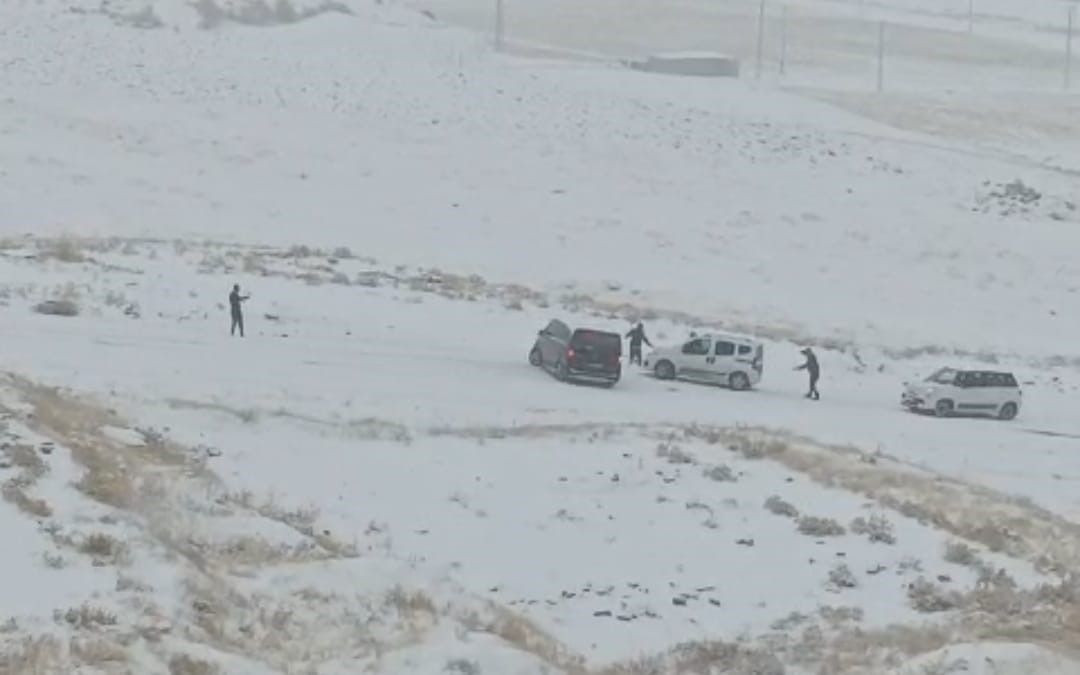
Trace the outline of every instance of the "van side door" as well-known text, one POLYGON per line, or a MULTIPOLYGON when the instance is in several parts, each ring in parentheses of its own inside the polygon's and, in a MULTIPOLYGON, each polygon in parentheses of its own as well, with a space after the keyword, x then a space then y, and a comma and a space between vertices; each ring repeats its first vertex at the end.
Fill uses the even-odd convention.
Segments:
POLYGON ((735 362, 737 345, 729 341, 718 339, 715 343, 713 354, 710 358, 709 365, 709 371, 710 379, 714 380, 721 381, 729 374, 735 370, 735 362))
POLYGON ((689 340, 681 348, 678 358, 677 369, 679 374, 685 378, 699 380, 709 378, 709 370, 710 365, 708 361, 712 357, 711 353, 712 341, 709 337, 700 337, 689 340))

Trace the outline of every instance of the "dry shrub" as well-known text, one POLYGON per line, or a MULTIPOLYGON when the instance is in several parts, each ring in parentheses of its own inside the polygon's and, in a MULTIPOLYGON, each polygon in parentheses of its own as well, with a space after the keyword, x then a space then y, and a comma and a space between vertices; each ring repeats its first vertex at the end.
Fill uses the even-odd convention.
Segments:
POLYGON ((658 444, 656 451, 658 457, 666 459, 670 464, 691 464, 695 463, 695 458, 691 454, 684 451, 678 446, 673 443, 665 442, 658 444))
POLYGON ((764 502, 764 508, 770 512, 776 515, 797 519, 799 516, 799 512, 797 508, 777 495, 772 495, 764 502))
POLYGON ((58 622, 62 621, 77 629, 94 629, 100 627, 116 625, 118 621, 116 615, 102 608, 84 604, 79 607, 69 609, 65 612, 55 612, 54 617, 58 622))
POLYGON ((948 541, 945 547, 944 560, 953 564, 970 567, 976 567, 980 566, 982 561, 975 550, 964 542, 960 541, 948 541))
POLYGON ((426 594, 421 591, 409 592, 397 585, 385 597, 385 605, 394 609, 401 615, 407 617, 413 617, 424 614, 434 617, 438 614, 434 601, 426 594))
POLYGON ((12 465, 23 469, 34 479, 41 478, 47 471, 47 467, 44 461, 39 454, 32 446, 21 444, 14 444, 3 449, 5 456, 8 458, 12 465))
POLYGON ((89 639, 73 638, 70 642, 69 647, 70 659, 76 663, 91 666, 103 666, 107 664, 125 663, 127 659, 126 653, 120 645, 104 639, 89 639))
POLYGON ((49 243, 42 255, 44 259, 53 259, 67 263, 85 263, 87 259, 83 252, 83 244, 69 237, 62 237, 49 243))
POLYGON ((841 536, 845 534, 845 528, 836 521, 828 518, 821 518, 813 516, 804 516, 798 519, 798 531, 804 535, 821 537, 828 536, 841 536))
POLYGON ((115 564, 121 561, 126 556, 126 546, 114 537, 103 533, 95 533, 84 539, 77 548, 81 553, 91 556, 97 561, 115 564))
POLYGON ((959 592, 944 589, 921 577, 909 585, 907 595, 912 607, 918 612, 933 613, 953 610, 960 607, 963 602, 963 598, 959 592))
POLYGON ((50 518, 53 512, 49 504, 43 500, 33 498, 26 494, 20 482, 13 480, 5 483, 0 490, 4 499, 10 502, 26 514, 38 518, 50 518))
POLYGON ((176 654, 171 657, 169 661, 169 675, 217 675, 221 672, 218 666, 209 662, 197 659, 185 654, 176 654))
MULTIPOLYGON (((79 490, 96 501, 119 508, 127 508, 134 503, 135 491, 128 474, 118 467, 102 464, 87 467, 88 469, 74 486, 79 490)), ((100 459, 100 455, 94 455, 93 459, 100 459)))
POLYGON ((718 482, 737 482, 737 477, 731 468, 724 464, 720 464, 707 468, 702 472, 705 477, 718 482))
POLYGON ((61 673, 69 671, 64 666, 64 652, 62 644, 53 636, 44 635, 36 637, 28 637, 19 642, 5 645, 0 654, 0 673, 16 675, 27 674, 61 673))
POLYGON ((784 675, 785 669, 781 661, 775 654, 739 644, 719 641, 685 642, 675 646, 666 654, 606 668, 600 671, 601 675, 666 675, 672 673, 733 673, 759 675, 784 675))
POLYGON ((73 317, 78 316, 79 312, 78 306, 74 301, 66 299, 50 300, 41 302, 34 307, 34 311, 40 314, 52 316, 69 317, 73 317))
POLYGON ((829 585, 837 589, 849 589, 858 587, 858 582, 854 575, 846 564, 837 564, 829 573, 829 585))
POLYGON ((874 514, 869 520, 859 517, 854 519, 850 525, 850 528, 853 533, 860 535, 865 535, 872 543, 883 543, 891 545, 896 542, 892 524, 882 515, 874 514))

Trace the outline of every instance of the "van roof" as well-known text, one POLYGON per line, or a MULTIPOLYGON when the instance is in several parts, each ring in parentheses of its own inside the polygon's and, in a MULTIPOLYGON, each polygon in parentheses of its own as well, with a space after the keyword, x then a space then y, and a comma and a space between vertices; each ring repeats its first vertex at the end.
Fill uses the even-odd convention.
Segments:
POLYGON ((707 337, 715 339, 719 338, 722 339, 757 344, 761 341, 753 337, 732 333, 715 331, 700 333, 697 334, 698 337, 707 337))

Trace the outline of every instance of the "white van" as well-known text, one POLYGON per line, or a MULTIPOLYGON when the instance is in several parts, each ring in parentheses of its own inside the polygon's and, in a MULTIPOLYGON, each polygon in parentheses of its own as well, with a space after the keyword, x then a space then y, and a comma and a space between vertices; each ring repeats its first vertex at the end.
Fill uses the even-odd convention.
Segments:
POLYGON ((910 410, 918 412, 932 412, 941 418, 957 415, 969 415, 990 416, 1003 420, 1013 420, 1021 408, 1022 392, 1014 375, 1009 372, 942 368, 919 383, 906 383, 901 396, 901 404, 910 410))
POLYGON ((762 377, 764 350, 761 343, 751 338, 721 333, 709 333, 693 336, 681 345, 656 349, 650 352, 643 364, 645 368, 651 368, 658 378, 666 380, 678 378, 706 383, 724 385, 736 390, 746 390, 759 383, 762 377))

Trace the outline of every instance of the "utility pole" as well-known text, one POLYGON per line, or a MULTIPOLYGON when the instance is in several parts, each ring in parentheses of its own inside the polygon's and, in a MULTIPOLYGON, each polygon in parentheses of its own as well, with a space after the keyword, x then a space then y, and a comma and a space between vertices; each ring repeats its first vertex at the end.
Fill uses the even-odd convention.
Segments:
POLYGON ((495 0, 495 37, 494 41, 496 51, 502 51, 504 44, 504 0, 495 0))
POLYGON ((886 23, 880 20, 878 35, 878 58, 877 81, 877 90, 879 93, 883 91, 884 77, 885 36, 886 32, 886 23))
POLYGON ((757 41, 756 56, 756 79, 761 79, 762 74, 763 52, 763 47, 765 28, 766 0, 760 0, 757 41))
POLYGON ((779 69, 779 74, 784 75, 786 71, 787 49, 787 25, 788 5, 782 5, 781 18, 781 45, 779 69))

